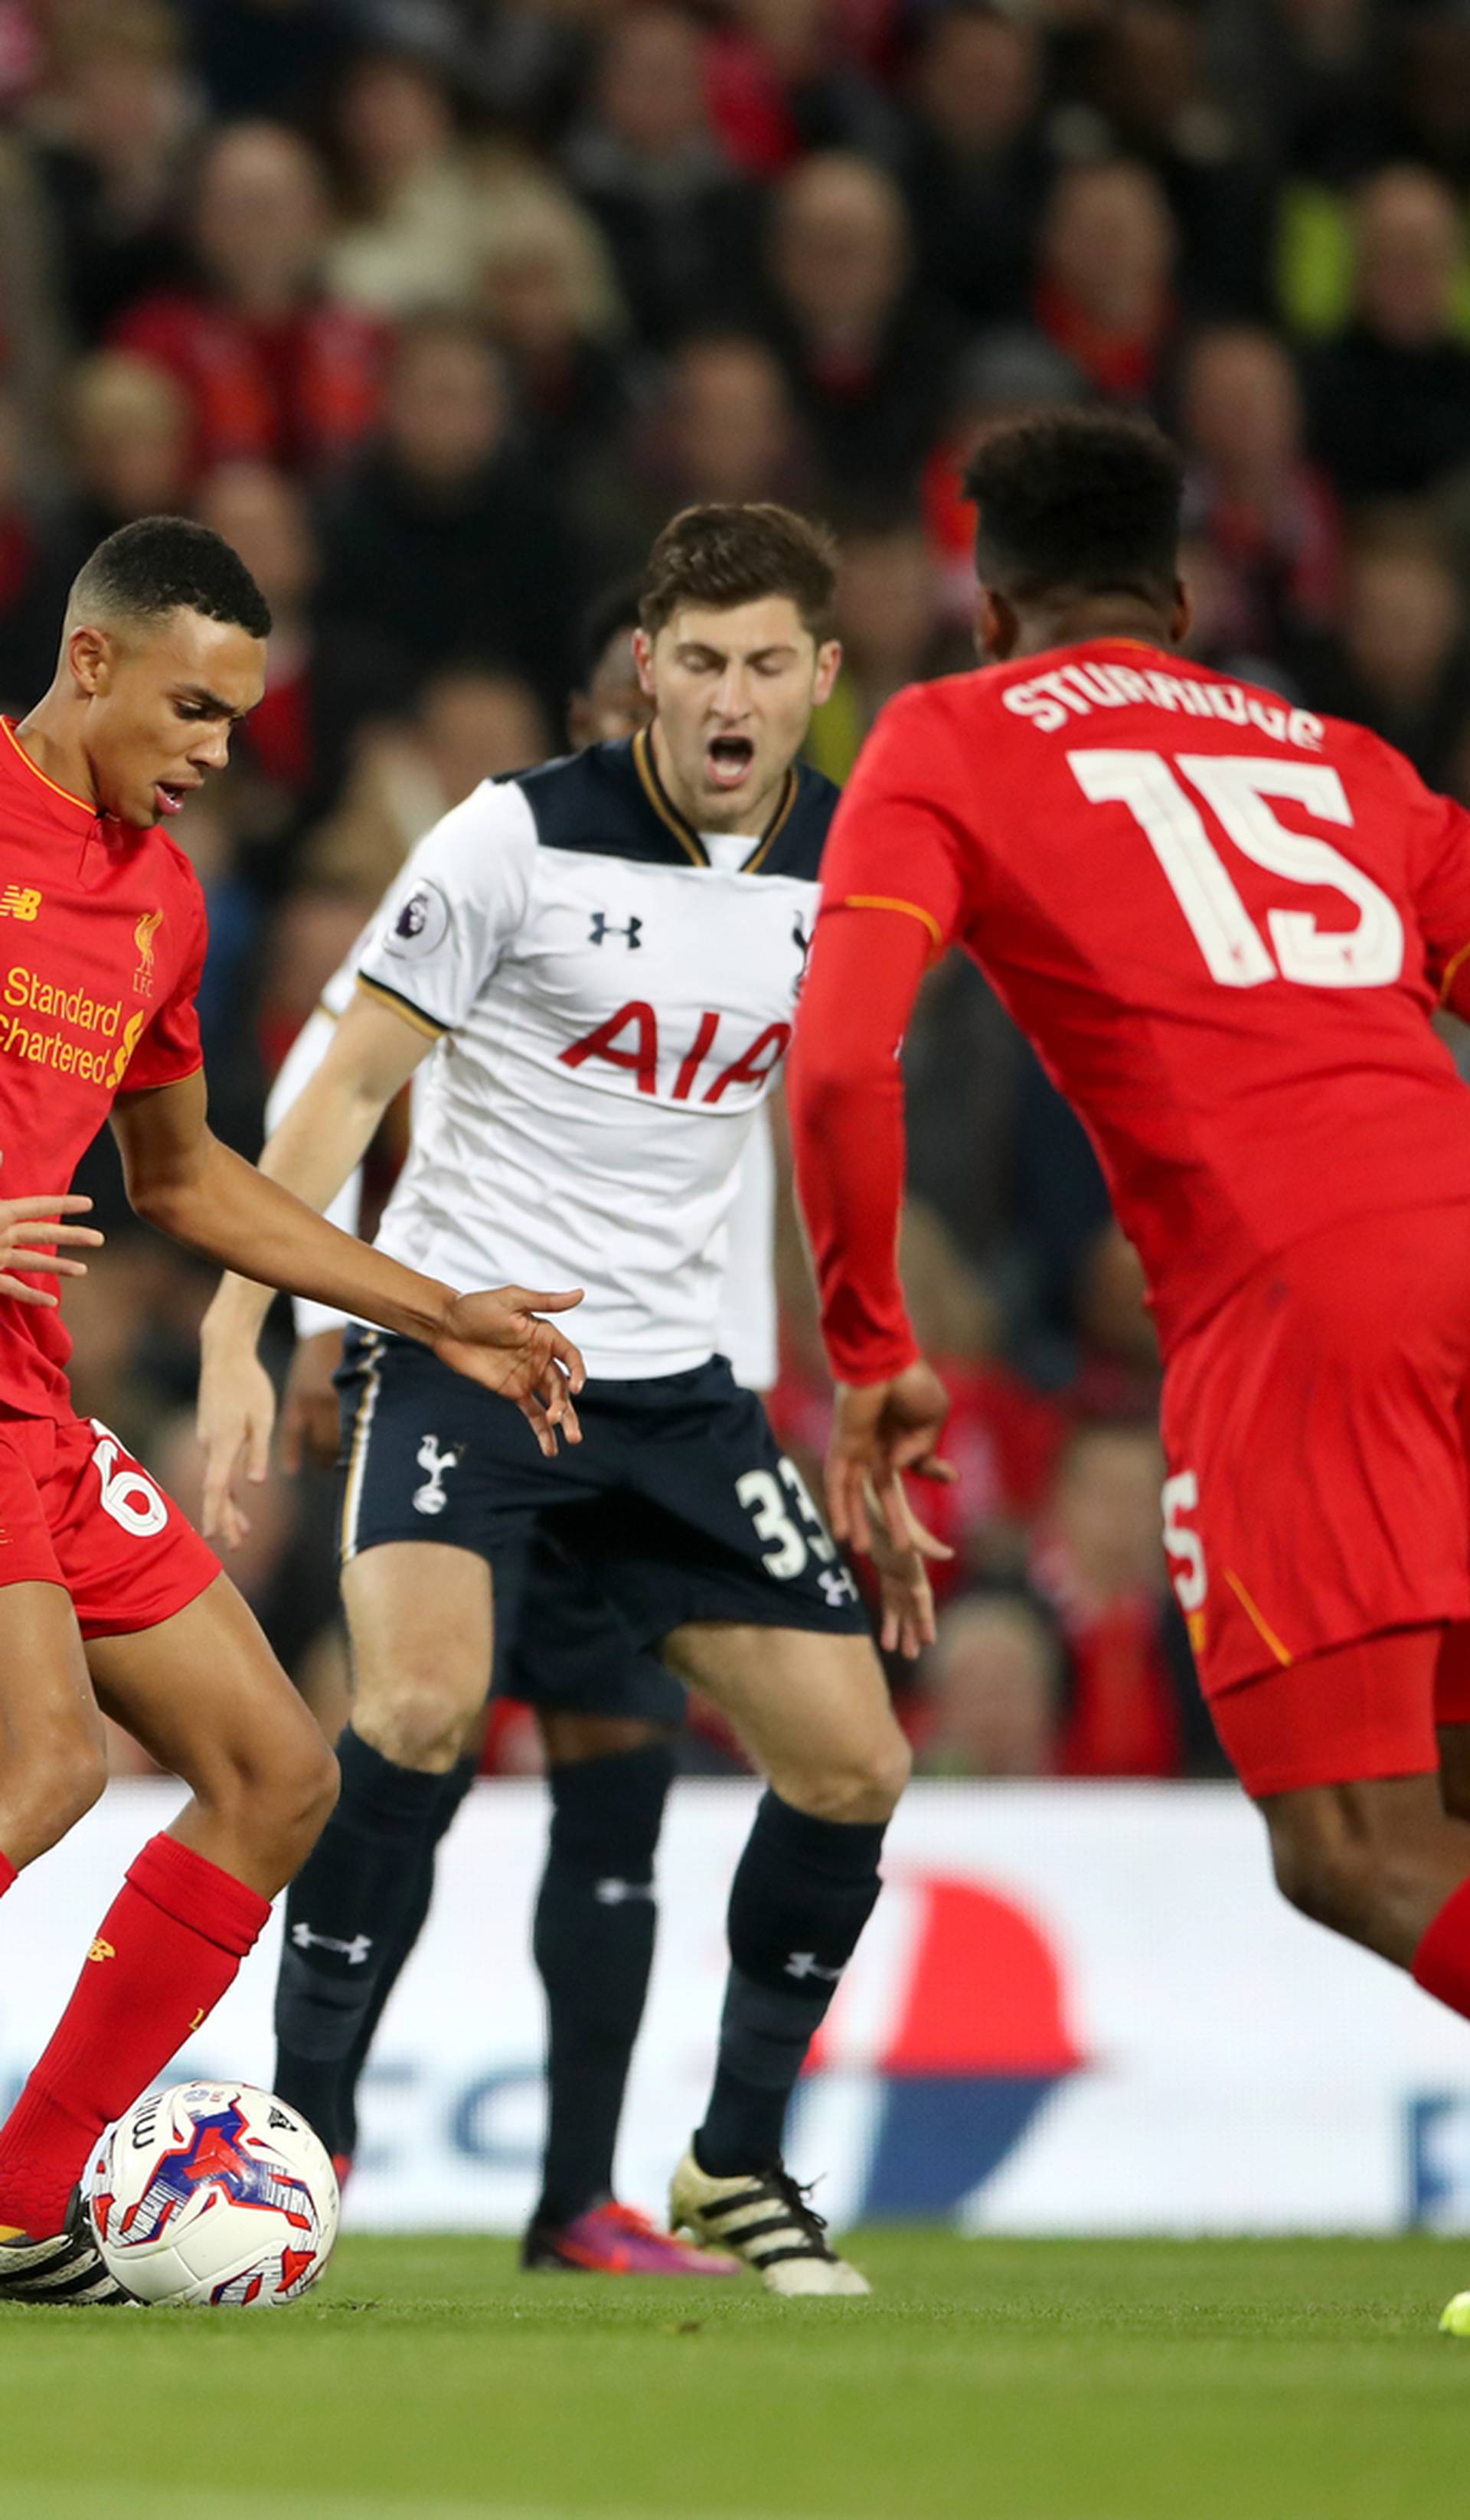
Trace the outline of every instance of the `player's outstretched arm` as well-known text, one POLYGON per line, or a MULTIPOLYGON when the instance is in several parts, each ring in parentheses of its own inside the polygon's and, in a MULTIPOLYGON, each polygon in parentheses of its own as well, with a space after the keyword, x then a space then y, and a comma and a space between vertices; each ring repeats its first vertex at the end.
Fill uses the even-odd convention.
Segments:
MULTIPOLYGON (((343 1234, 306 1202, 225 1148, 208 1130, 204 1077, 198 1073, 179 1083, 119 1099, 113 1114, 131 1203, 144 1219, 256 1284, 307 1296, 428 1345, 457 1370, 515 1402, 530 1422, 543 1452, 554 1453, 559 1429, 574 1441, 578 1431, 571 1396, 584 1378, 577 1349, 541 1313, 567 1311, 581 1299, 579 1289, 542 1294, 516 1287, 462 1295, 343 1234)), ((350 1150, 345 1169, 356 1160, 360 1146, 350 1150)))
POLYGON ((899 1048, 929 951, 930 936, 918 920, 891 908, 831 906, 820 919, 802 1003, 789 1084, 796 1176, 818 1282, 824 1339, 839 1394, 827 1467, 828 1508, 837 1537, 870 1552, 875 1545, 874 1504, 893 1551, 902 1556, 920 1530, 902 1494, 904 1470, 939 1479, 953 1475, 936 1453, 948 1404, 942 1382, 919 1355, 898 1278, 896 1252, 906 1168, 899 1048))

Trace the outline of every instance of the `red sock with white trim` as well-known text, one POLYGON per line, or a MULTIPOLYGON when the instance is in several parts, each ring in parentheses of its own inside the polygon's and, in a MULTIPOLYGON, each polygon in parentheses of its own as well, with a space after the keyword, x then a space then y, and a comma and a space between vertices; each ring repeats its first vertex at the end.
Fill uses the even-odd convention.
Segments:
POLYGON ((224 1995, 269 1915, 269 1903, 230 1874, 164 1833, 143 1847, 101 1926, 65 2013, 0 2134, 0 2226, 41 2238, 61 2229, 69 2196, 97 2135, 147 2090, 224 1995))
POLYGON ((1470 1877, 1454 1890, 1431 1921, 1414 1954, 1412 1972, 1415 1981, 1427 1992, 1466 2018, 1470 2018, 1470 1877))

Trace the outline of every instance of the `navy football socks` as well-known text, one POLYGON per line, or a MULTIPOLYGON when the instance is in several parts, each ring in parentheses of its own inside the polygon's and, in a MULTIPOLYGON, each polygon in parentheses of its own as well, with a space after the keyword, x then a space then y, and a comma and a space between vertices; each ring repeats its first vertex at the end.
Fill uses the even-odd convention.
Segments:
POLYGON ((474 1763, 464 1759, 446 1775, 408 1770, 384 1757, 347 1727, 336 1745, 343 1776, 340 1801, 317 1845, 289 1890, 275 2017, 278 2044, 276 2090, 311 2123, 330 2153, 350 2155, 356 2142, 355 2089, 384 2004, 423 1925, 432 1896, 436 1849, 473 1779, 474 1763))
POLYGON ((767 1790, 734 1877, 727 1917, 731 1966, 721 2023, 716 2073, 708 2114, 695 2138, 695 2159, 711 2177, 766 2170, 780 2161, 786 2111, 805 2055, 879 1895, 884 1823, 835 1822, 801 1812, 767 1790))
POLYGON ((657 1930, 653 1863, 674 1763, 672 1743, 658 1742, 629 1752, 553 1766, 547 1778, 553 1807, 548 1857, 535 1911, 533 1953, 546 1995, 548 2021, 548 2125, 538 2224, 561 2228, 613 2192, 614 2157, 631 2054, 644 2008, 657 1930))

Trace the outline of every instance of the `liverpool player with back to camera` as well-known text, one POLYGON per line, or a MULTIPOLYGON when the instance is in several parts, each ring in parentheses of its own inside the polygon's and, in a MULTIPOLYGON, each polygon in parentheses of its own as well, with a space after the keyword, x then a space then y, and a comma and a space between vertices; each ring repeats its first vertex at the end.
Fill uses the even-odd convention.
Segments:
POLYGON ((205 527, 174 518, 133 523, 100 546, 72 585, 53 687, 19 727, 0 720, 1 1131, 6 1197, 0 1204, 0 1892, 94 1803, 105 1781, 104 1711, 193 1790, 180 1819, 143 1849, 99 1931, 60 2025, 0 2134, 0 2300, 119 2301, 78 2218, 75 2185, 93 2140, 156 2077, 227 1989, 268 1916, 270 1899, 300 1867, 336 1798, 336 1764, 239 1595, 179 1510, 103 1425, 74 1417, 65 1375, 69 1344, 49 1281, 76 1274, 73 1246, 101 1238, 70 1221, 88 1202, 60 1194, 104 1120, 112 1117, 133 1208, 184 1243, 285 1288, 353 1308, 516 1401, 548 1450, 575 1427, 567 1389, 581 1372, 575 1349, 528 1307, 566 1308, 576 1296, 529 1297, 518 1288, 465 1297, 343 1235, 216 1141, 208 1128, 195 999, 207 943, 203 894, 186 855, 160 827, 226 757, 230 734, 262 692, 268 610, 238 556, 205 527))
MULTIPOLYGON (((538 1476, 511 1442, 511 1413, 470 1405, 403 1340, 354 1330, 345 1370, 344 1598, 352 1635, 355 1693, 340 1811, 293 1892, 288 1917, 348 1944, 359 1930, 390 1949, 396 1884, 434 1826, 434 1795, 482 1701, 491 1655, 492 1569, 533 1538, 586 1566, 633 1648, 649 1647, 726 1711, 769 1784, 731 1890, 729 1975, 712 2103, 672 2184, 671 2223, 741 2256, 778 2292, 864 2291, 782 2164, 783 2120, 804 2057, 878 1894, 880 1847, 909 1763, 850 1573, 759 1406, 714 1350, 724 1246, 744 1151, 784 1057, 805 961, 834 789, 796 757, 840 661, 830 626, 833 569, 823 538, 787 510, 758 506, 691 509, 656 542, 643 589, 637 659, 654 717, 646 731, 481 788, 427 834, 386 901, 330 1048, 265 1149, 265 1167, 316 1203, 333 1199, 392 1096, 428 1057, 408 1162, 385 1213, 379 1244, 395 1252, 577 1253, 590 1377, 575 1475, 538 1476), (432 1527, 415 1506, 427 1435, 446 1467, 432 1527), (567 1197, 551 1197, 536 1148, 552 1135, 567 1197)), ((343 2055, 342 2014, 366 2012, 372 1983, 314 1940, 295 1944, 283 1983, 282 2036, 299 2057, 343 2055)), ((266 1298, 236 1282, 211 1306, 206 1379, 246 1375, 266 1298)), ((631 1854, 648 1864, 647 1822, 630 1808, 631 1854)))
POLYGON ((1470 2016, 1470 1099, 1431 1019, 1439 1003, 1470 1013, 1470 819, 1375 736, 1177 658, 1189 612, 1175 563, 1181 467, 1156 430, 1123 419, 1058 415, 1001 431, 975 458, 981 637, 991 666, 903 694, 885 709, 837 816, 793 1069, 798 1176, 819 1273, 828 1352, 842 1390, 828 1471, 834 1527, 860 1542, 868 1526, 862 1485, 933 1460, 945 1404, 909 1329, 894 1261, 904 1146, 896 1053, 923 969, 953 943, 973 954, 1088 1128, 1145 1269, 1164 1352, 1165 1537, 1217 1731, 1265 1822, 1279 1887, 1307 1914, 1383 1955, 1455 2010, 1470 2016))
MULTIPOLYGON (((651 1973, 656 1926, 655 1856, 685 1706, 682 1688, 652 1651, 639 1651, 587 1569, 543 1538, 519 1567, 496 1566, 495 1687, 535 1710, 552 1809, 548 1852, 535 1905, 532 1948, 547 2005, 547 2104, 540 2196, 522 2244, 523 2265, 631 2276, 684 2276, 738 2267, 659 2228, 616 2198, 613 2167, 627 2077, 651 1973)), ((384 2007, 430 1913, 436 1847, 452 1823, 475 1774, 482 1724, 477 1714, 464 1746, 444 1735, 422 1744, 396 1789, 419 1849, 413 1868, 357 1868, 353 1839, 338 1831, 294 1897, 277 2002, 280 2043, 273 2087, 324 2136, 345 2178, 357 2148, 357 2092, 384 2007), (312 1958, 335 1950, 340 1975, 312 1958)), ((744 1389, 768 1389, 777 1372, 773 1248, 774 1157, 763 1108, 746 1145, 728 1229, 714 1343, 744 1389)), ((228 1485, 243 1453, 251 1478, 264 1477, 276 1402, 269 1375, 229 1348, 230 1282, 206 1324, 199 1424, 207 1459, 203 1530, 234 1546, 246 1523, 228 1485)), ((649 722, 650 704, 637 680, 638 589, 630 583, 599 601, 586 621, 584 681, 569 703, 569 732, 574 744, 624 740, 649 722)), ((330 1465, 338 1452, 338 1372, 346 1323, 322 1308, 297 1302, 297 1347, 282 1406, 283 1452, 330 1465)), ((376 916, 325 988, 322 1003, 293 1046, 271 1092, 266 1124, 273 1133, 325 1056, 378 924, 376 916)), ((441 1531, 460 1464, 456 1451, 426 1425, 411 1501, 415 1527, 429 1540, 441 1531)), ((378 1761, 371 1689, 340 1745, 344 1765, 394 1785, 393 1761, 378 1761)), ((360 1171, 328 1212, 350 1231, 360 1215, 360 1171)), ((414 1076, 416 1100, 432 1073, 426 1064, 414 1076)))

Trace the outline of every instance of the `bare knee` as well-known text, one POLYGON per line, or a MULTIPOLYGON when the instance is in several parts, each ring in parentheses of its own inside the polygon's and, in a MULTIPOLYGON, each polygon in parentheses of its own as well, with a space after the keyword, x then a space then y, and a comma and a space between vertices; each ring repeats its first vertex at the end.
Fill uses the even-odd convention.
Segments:
POLYGON ((359 1688, 353 1704, 352 1729, 357 1735, 392 1764, 423 1773, 447 1773, 462 1753, 468 1729, 473 1723, 484 1694, 484 1675, 478 1673, 473 1682, 452 1673, 406 1672, 359 1688))
POLYGON ((97 1804, 107 1782, 107 1757, 101 1724, 52 1724, 24 1746, 0 1804, 0 1847, 18 1868, 33 1861, 60 1841, 97 1804))
POLYGON ((795 1805, 819 1818, 850 1823, 882 1823, 891 1817, 908 1782, 912 1762, 910 1748, 896 1721, 866 1743, 845 1745, 840 1756, 785 1779, 772 1778, 777 1790, 795 1805))
POLYGON ((1403 1963, 1411 1956, 1427 1915, 1437 1904, 1419 1789, 1430 1789, 1430 1779, 1401 1779, 1366 1785, 1316 1789, 1275 1797, 1263 1803, 1275 1879, 1284 1897, 1307 1917, 1403 1963))
POLYGON ((302 1705, 299 1720, 279 1729, 267 1743, 257 1736, 245 1743, 220 1745, 219 1754, 195 1772, 196 1800, 232 1846, 244 1851, 278 1886, 293 1877, 317 1841, 337 1803, 341 1780, 337 1757, 302 1705))

